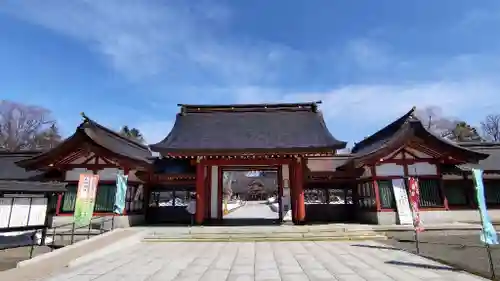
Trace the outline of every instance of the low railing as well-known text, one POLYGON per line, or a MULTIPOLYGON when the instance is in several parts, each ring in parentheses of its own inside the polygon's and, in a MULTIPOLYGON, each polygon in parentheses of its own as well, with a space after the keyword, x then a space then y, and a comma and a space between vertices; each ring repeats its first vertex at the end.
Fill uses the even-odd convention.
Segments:
POLYGON ((18 237, 18 241, 14 238, 10 239, 12 240, 10 244, 0 244, 0 251, 4 251, 10 249, 24 247, 30 247, 29 254, 29 259, 32 258, 36 246, 46 246, 50 247, 50 251, 59 248, 73 244, 84 239, 76 239, 80 237, 85 237, 85 239, 114 230, 115 226, 115 216, 110 217, 93 217, 87 225, 77 227, 74 222, 41 229, 29 230, 28 229, 25 237, 21 234, 17 236, 9 236, 12 237, 18 237), (19 241, 23 238, 29 238, 29 240, 19 241), (109 227, 105 226, 109 223, 109 227), (58 242, 58 237, 60 238, 59 243, 58 242), (31 234, 30 231, 34 231, 31 234))
MULTIPOLYGON (((44 243, 51 245, 51 252, 56 248, 71 245, 75 243, 75 237, 86 236, 88 240, 91 236, 103 234, 104 233, 113 230, 115 226, 114 225, 115 216, 110 217, 93 217, 90 221, 88 225, 77 227, 75 222, 55 226, 50 229, 52 233, 52 239, 51 243, 44 243), (58 245, 56 242, 58 236, 63 239, 62 243, 58 245), (65 243, 64 237, 66 237, 69 236, 69 241, 70 243, 66 245, 65 243), (108 221, 111 224, 109 228, 105 227, 105 226, 108 221), (65 231, 56 231, 58 230, 67 228, 71 228, 65 231), (77 230, 84 229, 88 231, 81 232, 77 230), (100 226, 98 228, 94 228, 95 224, 100 226), (97 233, 93 233, 92 230, 97 230, 97 233)), ((46 242, 45 240, 42 241, 46 242)))

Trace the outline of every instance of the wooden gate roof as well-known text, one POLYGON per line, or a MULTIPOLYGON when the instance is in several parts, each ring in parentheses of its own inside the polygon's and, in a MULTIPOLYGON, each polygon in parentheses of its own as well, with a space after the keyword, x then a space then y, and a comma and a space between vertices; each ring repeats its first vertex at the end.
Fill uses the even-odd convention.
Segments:
POLYGON ((181 105, 181 112, 177 115, 175 123, 171 131, 165 139, 158 143, 150 146, 153 151, 164 153, 197 153, 201 154, 209 152, 309 152, 333 152, 346 146, 346 142, 340 141, 333 137, 327 128, 321 114, 317 109, 317 103, 302 103, 300 104, 267 104, 206 106, 208 105, 181 105))
POLYGON ((445 155, 457 157, 464 162, 476 163, 487 158, 489 154, 473 150, 459 145, 442 137, 438 136, 426 128, 422 123, 415 115, 415 107, 392 123, 355 145, 352 150, 352 156, 350 163, 354 162, 359 163, 367 161, 377 160, 412 140, 418 139, 423 140, 424 143, 430 147, 435 148, 441 155, 445 155))
POLYGON ((147 166, 152 163, 152 155, 147 146, 131 140, 101 125, 82 114, 84 118, 83 122, 78 126, 74 134, 65 140, 56 147, 31 158, 22 160, 16 163, 20 166, 27 169, 39 169, 48 165, 57 163, 57 161, 74 152, 79 150, 88 148, 90 151, 97 152, 104 154, 112 159, 119 161, 123 161, 140 165, 147 166))

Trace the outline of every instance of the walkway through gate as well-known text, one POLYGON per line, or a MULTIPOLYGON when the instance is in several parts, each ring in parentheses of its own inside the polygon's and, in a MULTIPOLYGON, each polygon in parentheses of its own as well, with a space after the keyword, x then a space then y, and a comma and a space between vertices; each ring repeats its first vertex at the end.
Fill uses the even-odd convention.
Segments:
POLYGON ((278 173, 278 168, 269 168, 256 170, 235 167, 222 169, 222 194, 220 202, 222 211, 222 219, 224 224, 243 223, 241 224, 278 223, 282 221, 284 208, 282 197, 282 190, 280 183, 281 173, 278 173))
POLYGON ((293 205, 292 193, 294 179, 290 167, 294 163, 292 159, 283 160, 271 159, 253 165, 244 165, 246 161, 250 164, 256 160, 248 161, 241 160, 228 162, 224 160, 219 160, 220 165, 206 165, 207 176, 205 180, 206 184, 202 194, 198 193, 198 199, 205 198, 206 207, 199 206, 197 211, 206 211, 208 220, 214 223, 229 224, 259 224, 280 223, 284 221, 292 221, 293 205))

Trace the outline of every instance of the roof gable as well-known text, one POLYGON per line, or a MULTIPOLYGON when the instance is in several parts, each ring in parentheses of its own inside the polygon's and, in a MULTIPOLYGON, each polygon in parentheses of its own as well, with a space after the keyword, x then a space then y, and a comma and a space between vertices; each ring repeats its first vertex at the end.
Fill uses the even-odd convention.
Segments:
POLYGON ((82 144, 86 144, 92 149, 106 152, 114 156, 114 158, 126 161, 132 161, 140 164, 147 165, 151 164, 151 159, 152 155, 147 146, 136 142, 124 137, 113 131, 101 125, 82 114, 84 120, 77 128, 74 134, 65 140, 55 148, 28 159, 20 160, 17 164, 28 169, 37 169, 53 163, 53 161, 79 150, 89 148, 89 147, 82 147, 82 144))
POLYGON ((351 161, 358 162, 362 162, 368 159, 376 159, 408 143, 409 140, 416 138, 424 140, 425 142, 441 151, 447 151, 459 156, 464 161, 475 163, 486 158, 490 155, 466 148, 439 136, 428 130, 415 115, 415 106, 410 111, 395 121, 354 146, 352 150, 353 154, 351 161))

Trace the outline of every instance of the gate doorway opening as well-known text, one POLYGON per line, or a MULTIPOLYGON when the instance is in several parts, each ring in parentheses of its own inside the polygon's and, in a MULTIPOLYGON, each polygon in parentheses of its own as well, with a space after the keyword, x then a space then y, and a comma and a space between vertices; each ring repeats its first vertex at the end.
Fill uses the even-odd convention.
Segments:
POLYGON ((221 175, 222 186, 220 200, 220 206, 222 221, 224 225, 241 225, 264 224, 278 224, 282 222, 284 214, 290 204, 283 205, 283 190, 281 186, 281 171, 277 168, 270 168, 254 169, 235 167, 223 167, 221 175))

